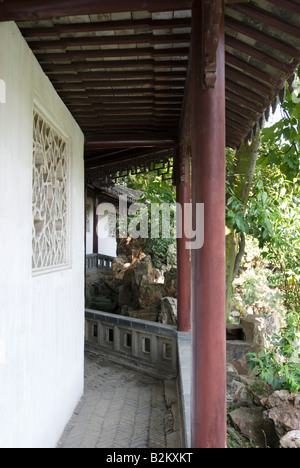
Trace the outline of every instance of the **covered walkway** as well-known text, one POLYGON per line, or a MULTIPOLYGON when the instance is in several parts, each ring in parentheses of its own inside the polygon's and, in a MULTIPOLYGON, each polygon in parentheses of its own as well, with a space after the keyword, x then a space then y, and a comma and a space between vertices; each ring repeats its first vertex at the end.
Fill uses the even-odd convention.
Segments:
POLYGON ((59 448, 181 448, 178 417, 179 412, 175 379, 164 381, 136 370, 130 369, 87 351, 85 357, 85 389, 84 394, 64 432, 57 447, 59 448))
MULTIPOLYGON (((191 332, 192 342, 188 359, 193 364, 189 378, 190 408, 186 406, 188 425, 191 429, 191 446, 195 448, 226 448, 226 417, 225 210, 225 147, 235 149, 244 141, 248 142, 262 127, 280 100, 284 101, 287 81, 292 91, 300 61, 300 0, 50 0, 0 0, 0 17, 2 106, 0 116, 1 155, 3 162, 1 199, 11 201, 3 206, 4 250, 3 291, 5 316, 0 338, 0 361, 4 369, 1 399, 6 412, 0 438, 4 446, 53 445, 80 396, 82 389, 84 176, 86 195, 92 190, 96 210, 99 186, 112 184, 121 176, 148 171, 154 168, 168 178, 172 173, 177 190, 177 206, 193 208, 182 211, 184 221, 196 216, 199 207, 205 206, 204 217, 194 224, 204 226, 204 242, 194 243, 191 231, 178 236, 178 332, 191 332), (65 239, 60 259, 56 259, 56 249, 49 249, 48 224, 52 224, 49 239, 65 239), (48 200, 60 200, 60 216, 56 220, 48 200), (44 197, 34 197, 31 186, 33 169, 36 174, 33 185, 44 197), (62 165, 54 170, 57 152, 62 165), (49 212, 40 208, 40 198, 45 202, 49 212), (41 164, 50 153, 50 162, 41 164)), ((67 448, 72 442, 77 446, 144 446, 173 444, 170 429, 170 406, 166 401, 165 383, 132 372, 114 374, 115 367, 87 356, 85 394, 60 443, 67 448), (122 384, 122 374, 130 388, 122 384)))

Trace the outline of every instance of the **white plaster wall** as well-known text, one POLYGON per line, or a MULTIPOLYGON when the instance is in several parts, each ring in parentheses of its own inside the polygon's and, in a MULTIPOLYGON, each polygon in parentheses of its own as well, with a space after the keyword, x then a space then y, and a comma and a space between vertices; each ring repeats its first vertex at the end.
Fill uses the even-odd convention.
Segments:
POLYGON ((86 203, 86 216, 89 221, 89 223, 90 231, 86 230, 86 254, 93 254, 93 243, 94 223, 94 202, 92 198, 88 197, 87 196, 86 203))
POLYGON ((110 237, 106 238, 108 239, 99 239, 98 242, 98 253, 104 255, 112 257, 116 257, 117 255, 117 242, 116 238, 110 237))
POLYGON ((109 236, 108 215, 111 212, 116 218, 116 210, 112 204, 106 203, 101 203, 97 209, 97 222, 98 244, 98 253, 104 255, 112 257, 117 257, 117 242, 116 237, 109 236))
POLYGON ((55 446, 83 391, 84 327, 84 190, 83 135, 45 76, 14 23, 0 23, 0 80, 4 80, 6 85, 6 104, 0 103, 0 448, 50 448, 55 446), (53 119, 71 139, 71 268, 34 277, 31 270, 32 202, 31 194, 32 174, 32 121, 33 103, 36 98, 53 119))

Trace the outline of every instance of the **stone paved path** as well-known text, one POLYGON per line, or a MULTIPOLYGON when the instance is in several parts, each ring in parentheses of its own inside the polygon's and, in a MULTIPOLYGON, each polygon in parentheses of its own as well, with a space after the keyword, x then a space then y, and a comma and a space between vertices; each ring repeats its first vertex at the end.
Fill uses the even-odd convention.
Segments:
POLYGON ((153 377, 108 361, 100 357, 87 352, 85 360, 85 392, 62 436, 57 448, 167 448, 178 445, 177 434, 174 430, 174 422, 171 409, 176 408, 175 381, 164 382, 153 377), (168 394, 166 400, 166 390, 168 394))

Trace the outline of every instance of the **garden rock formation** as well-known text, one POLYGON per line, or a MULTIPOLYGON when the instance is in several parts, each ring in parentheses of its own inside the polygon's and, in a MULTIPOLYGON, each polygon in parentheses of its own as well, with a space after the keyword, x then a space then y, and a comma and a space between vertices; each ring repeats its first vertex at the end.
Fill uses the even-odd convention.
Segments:
POLYGON ((258 352, 264 344, 268 342, 267 335, 278 331, 278 321, 272 319, 268 316, 256 316, 250 315, 241 321, 241 326, 228 326, 227 335, 227 361, 227 405, 231 426, 247 438, 253 448, 300 448, 300 394, 282 390, 275 391, 268 385, 257 379, 255 372, 250 372, 247 356, 247 352, 258 352), (234 339, 242 336, 251 342, 234 339))
POLYGON ((136 250, 137 256, 121 255, 115 259, 111 270, 99 270, 97 279, 90 282, 87 286, 87 307, 108 312, 176 326, 177 324, 177 276, 176 269, 166 270, 162 272, 153 267, 151 257, 145 255, 137 248, 136 250))

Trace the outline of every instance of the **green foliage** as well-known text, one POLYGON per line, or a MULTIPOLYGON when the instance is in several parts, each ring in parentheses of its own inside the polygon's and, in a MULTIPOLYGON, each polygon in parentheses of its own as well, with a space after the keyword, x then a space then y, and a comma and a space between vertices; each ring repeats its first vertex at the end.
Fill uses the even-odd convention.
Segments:
POLYGON ((289 182, 276 166, 272 165, 267 168, 258 168, 256 175, 256 180, 248 206, 246 218, 251 233, 259 242, 263 257, 272 265, 273 273, 271 281, 273 286, 279 286, 285 295, 287 307, 300 307, 300 241, 299 237, 300 227, 300 194, 298 178, 289 182))
MULTIPOLYGON (((176 189, 170 180, 164 180, 162 176, 154 173, 149 173, 130 176, 126 179, 126 184, 128 187, 144 192, 138 203, 154 203, 158 205, 166 204, 171 205, 176 203, 176 189)), ((174 211, 170 210, 171 222, 170 238, 164 238, 162 235, 162 230, 160 228, 159 238, 151 238, 151 235, 147 240, 144 249, 144 253, 151 256, 152 262, 155 268, 161 269, 164 265, 174 266, 176 263, 176 247, 175 224, 175 216, 174 211)), ((149 215, 148 219, 149 223, 149 231, 151 234, 151 223, 153 220, 153 213, 149 208, 149 215)), ((160 219, 157 220, 162 228, 163 219, 160 212, 160 219)))
MULTIPOLYGON (((255 177, 248 203, 246 212, 242 211, 241 200, 237 199, 229 186, 227 190, 228 194, 227 203, 227 219, 235 229, 251 235, 258 240, 263 256, 272 266, 273 272, 271 279, 272 285, 281 289, 285 295, 285 304, 288 308, 300 310, 300 191, 299 183, 300 179, 300 100, 287 91, 287 100, 283 107, 284 117, 272 127, 263 131, 262 144, 259 159, 257 163, 255 177)), ((298 81, 297 88, 300 94, 300 81, 298 81)))
POLYGON ((141 174, 128 176, 125 181, 127 187, 142 191, 144 195, 142 197, 139 201, 142 203, 148 202, 161 204, 164 203, 169 203, 171 204, 176 202, 176 188, 172 184, 171 180, 164 180, 161 175, 157 175, 151 172, 152 173, 141 174))
POLYGON ((267 382, 274 390, 279 389, 286 389, 292 392, 296 392, 300 391, 300 323, 299 316, 294 314, 289 314, 286 318, 286 326, 282 331, 280 335, 274 335, 270 341, 270 347, 263 350, 260 354, 254 353, 249 353, 248 355, 251 365, 251 371, 256 370, 257 374, 262 380, 267 382))
POLYGON ((288 180, 292 180, 299 175, 300 167, 300 161, 299 157, 300 153, 300 100, 298 96, 300 93, 300 80, 298 80, 296 86, 296 90, 292 95, 287 88, 286 102, 282 105, 283 118, 272 127, 264 129, 262 133, 262 144, 264 150, 258 163, 262 167, 266 167, 271 164, 275 165, 288 180))
MULTIPOLYGON (((262 256, 268 264, 270 274, 268 278, 271 287, 278 287, 284 295, 284 304, 287 310, 285 321, 286 325, 279 335, 273 335, 270 341, 270 345, 260 353, 249 353, 252 370, 256 370, 258 376, 265 381, 275 389, 283 388, 292 392, 300 391, 300 238, 300 101, 300 80, 296 86, 296 92, 292 95, 287 90, 287 98, 283 108, 283 118, 272 127, 262 132, 262 146, 257 164, 255 178, 249 199, 246 212, 242 211, 241 200, 234 197, 230 185, 227 189, 227 218, 235 229, 240 230, 258 240, 262 256)), ((257 279, 251 278, 244 285, 244 298, 250 303, 255 300, 258 285, 257 279)))
POLYGON ((227 196, 226 209, 226 225, 230 226, 238 232, 243 232, 250 235, 250 228, 247 220, 244 213, 244 204, 242 200, 238 198, 234 191, 234 190, 229 181, 227 179, 226 184, 226 192, 227 196))

